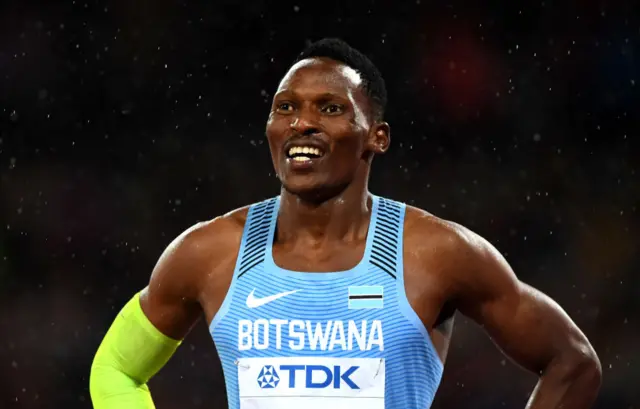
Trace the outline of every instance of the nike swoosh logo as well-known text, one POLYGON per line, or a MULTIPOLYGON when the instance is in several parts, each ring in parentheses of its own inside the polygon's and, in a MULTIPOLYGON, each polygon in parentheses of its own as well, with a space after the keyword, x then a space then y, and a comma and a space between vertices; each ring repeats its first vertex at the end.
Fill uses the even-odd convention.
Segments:
POLYGON ((255 290, 254 288, 248 296, 246 300, 246 306, 251 309, 259 307, 269 303, 283 297, 290 295, 299 291, 300 290, 294 290, 286 292, 279 293, 265 297, 261 298, 256 298, 254 294, 255 290))

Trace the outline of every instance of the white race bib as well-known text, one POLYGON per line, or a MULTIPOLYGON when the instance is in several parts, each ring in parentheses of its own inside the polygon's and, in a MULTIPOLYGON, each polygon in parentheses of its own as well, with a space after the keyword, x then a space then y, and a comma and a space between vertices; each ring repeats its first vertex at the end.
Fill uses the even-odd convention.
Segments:
POLYGON ((242 358, 237 361, 240 402, 240 409, 352 409, 357 407, 371 409, 384 409, 385 385, 385 363, 383 358, 279 357, 275 358, 242 358))

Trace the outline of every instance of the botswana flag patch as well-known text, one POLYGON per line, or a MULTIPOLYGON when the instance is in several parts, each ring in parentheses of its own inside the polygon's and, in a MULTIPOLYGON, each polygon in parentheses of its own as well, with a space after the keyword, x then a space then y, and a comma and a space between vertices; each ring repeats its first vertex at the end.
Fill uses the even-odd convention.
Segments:
POLYGON ((348 289, 348 309, 376 309, 383 308, 383 286, 350 286, 348 289))

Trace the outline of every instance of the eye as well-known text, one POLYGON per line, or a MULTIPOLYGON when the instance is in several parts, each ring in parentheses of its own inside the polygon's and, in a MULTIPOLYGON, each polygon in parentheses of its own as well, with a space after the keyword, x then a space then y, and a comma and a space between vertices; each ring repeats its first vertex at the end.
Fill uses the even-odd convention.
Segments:
POLYGON ((324 113, 331 114, 338 114, 343 112, 344 108, 342 105, 336 104, 328 104, 323 107, 321 111, 324 113))
POLYGON ((287 102, 281 102, 276 104, 276 111, 281 112, 290 112, 293 110, 293 106, 291 103, 287 102))

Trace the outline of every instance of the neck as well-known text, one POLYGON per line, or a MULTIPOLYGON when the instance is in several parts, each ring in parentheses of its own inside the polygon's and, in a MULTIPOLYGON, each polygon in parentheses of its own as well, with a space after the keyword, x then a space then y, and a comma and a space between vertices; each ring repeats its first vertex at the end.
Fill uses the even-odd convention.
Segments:
POLYGON ((356 177, 356 180, 338 194, 320 202, 312 202, 306 201, 299 196, 282 189, 276 241, 282 241, 299 240, 312 241, 316 243, 331 240, 347 240, 362 239, 366 237, 371 213, 368 188, 367 177, 356 177))

